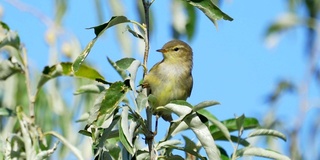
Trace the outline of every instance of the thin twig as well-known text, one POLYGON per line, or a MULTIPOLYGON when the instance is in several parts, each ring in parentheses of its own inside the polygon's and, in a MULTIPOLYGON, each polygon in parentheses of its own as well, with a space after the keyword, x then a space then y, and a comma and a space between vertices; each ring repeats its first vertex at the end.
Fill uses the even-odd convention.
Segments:
POLYGON ((30 75, 29 70, 27 56, 26 50, 23 46, 21 50, 21 51, 23 55, 24 71, 26 87, 29 100, 29 114, 33 124, 34 120, 34 116, 35 114, 34 107, 34 96, 32 95, 30 79, 30 75))
MULTIPOLYGON (((150 2, 147 0, 142 0, 143 6, 144 6, 145 20, 146 29, 145 36, 145 48, 143 64, 145 66, 146 69, 147 63, 149 52, 149 47, 150 49, 149 42, 149 38, 150 36, 149 29, 150 31, 149 26, 149 9, 153 1, 151 2, 150 2)), ((147 70, 145 69, 144 70, 143 77, 147 74, 147 70)))
MULTIPOLYGON (((149 51, 150 46, 149 45, 149 39, 150 35, 149 28, 149 9, 154 0, 153 0, 150 2, 147 0, 142 0, 143 8, 144 6, 145 20, 145 39, 144 37, 145 44, 145 48, 143 64, 144 68, 143 77, 144 78, 147 73, 147 63, 149 51)), ((146 112, 147 118, 147 122, 148 132, 145 133, 146 138, 146 142, 148 145, 150 159, 154 159, 153 144, 154 136, 152 130, 152 112, 150 107, 147 103, 146 112)), ((147 95, 147 90, 146 88, 142 90, 144 94, 147 95)))

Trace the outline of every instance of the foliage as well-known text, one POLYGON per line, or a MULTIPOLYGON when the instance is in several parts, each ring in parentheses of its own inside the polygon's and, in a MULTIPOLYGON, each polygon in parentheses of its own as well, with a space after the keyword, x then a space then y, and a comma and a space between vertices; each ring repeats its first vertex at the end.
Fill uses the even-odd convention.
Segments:
MULTIPOLYGON (((95 37, 76 58, 74 62, 58 62, 53 65, 45 67, 38 80, 29 76, 31 76, 26 49, 20 42, 19 35, 11 30, 7 24, 1 22, 3 37, 0 42, 1 51, 8 53, 8 59, 3 61, 0 66, 0 79, 10 86, 23 86, 9 88, 3 87, 4 96, 0 96, 2 104, 0 109, 1 119, 1 137, 5 137, 1 142, 0 157, 8 159, 45 159, 61 148, 59 155, 63 157, 66 151, 65 146, 79 159, 87 159, 83 151, 91 149, 95 159, 223 159, 235 159, 245 156, 257 156, 275 159, 290 159, 275 151, 253 146, 247 139, 257 136, 275 137, 286 141, 286 137, 278 131, 262 128, 256 118, 241 116, 220 121, 210 112, 206 108, 220 104, 215 101, 204 101, 194 106, 185 101, 173 101, 162 108, 176 114, 179 118, 171 122, 166 134, 159 142, 155 141, 154 137, 156 136, 152 130, 152 119, 148 114, 148 102, 152 103, 152 96, 147 96, 137 82, 143 78, 138 76, 139 71, 146 71, 146 62, 149 44, 149 22, 148 13, 153 1, 137 1, 137 3, 143 3, 145 16, 145 24, 131 20, 124 16, 113 16, 108 22, 89 28, 94 30, 95 37), (84 64, 85 60, 95 43, 107 29, 117 25, 122 25, 127 22, 140 30, 127 29, 133 36, 144 40, 146 48, 144 61, 132 58, 125 58, 115 61, 108 59, 109 63, 119 74, 122 79, 114 82, 108 82, 97 70, 88 64, 84 64), (83 147, 75 147, 78 142, 74 138, 75 134, 67 131, 72 127, 73 118, 77 113, 73 107, 66 107, 69 102, 63 99, 65 94, 59 82, 59 77, 72 77, 73 83, 79 88, 75 93, 79 98, 74 104, 80 106, 85 106, 81 118, 76 121, 81 123, 81 128, 76 136, 91 140, 90 144, 83 147), (233 150, 229 151, 218 145, 218 141, 230 142, 233 150), (193 132, 199 142, 195 142, 188 137, 183 135, 188 130, 193 132), (12 103, 6 103, 5 98, 9 93, 19 95, 19 98, 11 99, 12 103), (184 141, 177 139, 175 135, 182 135, 184 141), (182 151, 186 155, 177 154, 177 151, 182 151), (248 135, 244 137, 244 131, 248 131, 248 135), (37 86, 34 93, 32 86, 37 86), (62 146, 58 145, 62 141, 62 146), (142 114, 146 111, 147 115, 142 114)), ((210 0, 185 0, 183 5, 190 11, 190 5, 200 9, 214 24, 218 19, 232 20, 232 18, 223 12, 210 0)), ((63 1, 57 1, 57 5, 62 6, 57 18, 57 23, 61 24, 61 17, 65 11, 66 5, 63 1)), ((192 37, 192 32, 188 32, 187 36, 192 37)), ((196 25, 195 21, 187 25, 196 25)))
MULTIPOLYGON (((265 38, 266 42, 269 47, 275 47, 283 36, 293 31, 302 32, 303 38, 300 38, 305 45, 305 68, 303 73, 296 73, 296 75, 300 75, 297 81, 289 80, 286 78, 281 77, 276 86, 271 93, 268 94, 267 101, 270 106, 270 108, 263 120, 263 126, 283 131, 287 135, 290 140, 288 144, 284 146, 291 158, 296 160, 311 159, 320 159, 320 152, 310 152, 309 148, 319 148, 318 139, 316 135, 319 135, 319 105, 314 101, 318 101, 316 97, 319 97, 318 92, 314 95, 312 94, 312 90, 319 87, 319 51, 318 46, 320 29, 319 31, 320 0, 305 0, 305 1, 289 0, 287 3, 287 11, 282 14, 269 25, 265 33, 265 38), (296 119, 283 119, 277 115, 280 108, 284 107, 278 103, 288 95, 297 98, 297 103, 289 107, 297 111, 297 115, 292 116, 296 119), (287 122, 293 122, 293 125, 289 127, 287 122), (307 144, 308 147, 303 147, 299 144, 307 144), (303 135, 308 138, 301 138, 301 135, 303 135), (306 131, 303 134, 302 130, 306 131)), ((269 146, 275 145, 273 140, 268 138, 265 140, 269 146)))

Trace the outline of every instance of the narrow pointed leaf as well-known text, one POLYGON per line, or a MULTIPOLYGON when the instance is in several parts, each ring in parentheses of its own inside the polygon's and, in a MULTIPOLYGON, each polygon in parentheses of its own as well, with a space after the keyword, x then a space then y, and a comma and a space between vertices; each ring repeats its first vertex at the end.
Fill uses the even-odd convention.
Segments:
POLYGON ((269 129, 255 129, 257 130, 253 130, 250 134, 249 132, 248 139, 249 137, 262 136, 272 136, 277 137, 285 141, 286 141, 286 136, 280 132, 275 130, 269 129))
MULTIPOLYGON (((208 111, 204 109, 200 110, 199 109, 198 113, 204 116, 214 125, 211 126, 214 126, 219 129, 219 130, 226 139, 231 142, 230 133, 227 127, 222 123, 213 115, 208 111)), ((211 129, 210 127, 210 132, 213 133, 211 129)))
POLYGON ((171 121, 170 127, 167 134, 166 135, 165 139, 169 139, 174 136, 181 132, 186 130, 188 129, 188 125, 183 121, 182 120, 182 119, 177 120, 179 121, 175 120, 172 123, 171 121))
POLYGON ((123 70, 125 70, 129 68, 133 61, 135 61, 135 59, 133 58, 124 58, 115 62, 118 67, 123 70))
POLYGON ((104 98, 101 103, 101 108, 99 109, 100 115, 113 112, 118 106, 120 102, 124 99, 126 93, 129 89, 128 86, 125 85, 124 82, 119 81, 114 83, 110 86, 110 87, 106 92, 104 98))
POLYGON ((182 136, 185 141, 185 146, 183 147, 186 154, 185 156, 187 159, 192 157, 187 157, 190 156, 194 156, 198 158, 206 160, 205 159, 205 157, 202 157, 199 153, 199 151, 201 147, 197 146, 197 144, 189 138, 188 137, 183 135, 184 136, 182 136))
POLYGON ((241 145, 246 147, 250 145, 250 143, 245 139, 237 137, 239 136, 235 136, 231 135, 230 138, 230 139, 229 141, 226 137, 225 138, 221 132, 214 132, 216 133, 212 134, 213 138, 217 141, 226 141, 234 143, 239 143, 241 145))
POLYGON ((202 102, 194 106, 193 110, 196 112, 199 110, 212 106, 217 105, 221 104, 220 103, 216 101, 205 101, 203 102, 202 102))
POLYGON ((232 21, 233 19, 228 15, 223 12, 210 0, 187 0, 185 1, 192 5, 196 7, 202 11, 214 24, 216 20, 224 19, 225 20, 232 21))
POLYGON ((131 28, 128 24, 127 27, 127 28, 130 33, 135 37, 140 39, 144 39, 144 38, 141 34, 137 32, 132 29, 131 28))
POLYGON ((81 87, 77 89, 74 93, 74 95, 77 95, 85 93, 100 93, 105 90, 107 89, 104 85, 94 84, 88 84, 90 85, 79 86, 81 87))
POLYGON ((73 76, 81 78, 85 78, 93 80, 101 79, 104 80, 104 77, 97 71, 89 66, 83 65, 79 68, 77 72, 73 72, 72 69, 72 63, 68 62, 63 62, 58 64, 48 67, 50 66, 46 66, 43 71, 42 74, 40 81, 38 83, 38 88, 42 87, 45 83, 51 79, 55 78, 59 76, 73 76))
POLYGON ((121 142, 128 152, 132 155, 134 154, 133 152, 132 135, 130 135, 128 124, 129 123, 128 118, 128 107, 123 107, 123 110, 121 116, 120 122, 119 137, 121 142))
POLYGON ((79 70, 80 66, 88 55, 91 49, 95 43, 98 38, 104 33, 104 31, 111 27, 121 23, 130 22, 125 16, 114 16, 107 22, 98 26, 92 27, 88 29, 94 29, 94 32, 96 36, 93 40, 89 42, 85 49, 83 51, 77 58, 73 64, 72 67, 73 70, 75 71, 79 70))
POLYGON ((4 29, 8 31, 10 30, 10 27, 5 23, 1 21, 0 24, 0 26, 4 29))
POLYGON ((3 107, 0 107, 0 116, 15 116, 16 115, 12 109, 3 107))
MULTIPOLYGON (((170 146, 170 149, 173 149, 182 151, 188 154, 189 155, 195 156, 197 159, 203 160, 207 160, 207 159, 198 153, 192 150, 190 150, 184 147, 172 146, 170 146)), ((177 159, 172 159, 175 160, 177 159)))
POLYGON ((118 66, 117 66, 116 62, 112 61, 108 56, 107 59, 108 61, 112 66, 118 73, 122 78, 123 79, 125 79, 127 76, 126 71, 122 69, 118 66))
POLYGON ((190 5, 186 4, 185 6, 188 16, 186 27, 186 33, 189 41, 190 40, 194 37, 194 35, 196 28, 197 13, 195 7, 194 7, 190 5))
POLYGON ((11 76, 16 73, 21 72, 23 71, 22 67, 19 64, 19 63, 13 61, 12 58, 10 58, 7 60, 1 61, 0 66, 0 80, 5 80, 11 76))
MULTIPOLYGON (((244 130, 256 128, 261 126, 260 125, 257 119, 255 118, 250 118, 246 117, 244 120, 243 125, 244 130)), ((222 121, 222 125, 223 124, 228 128, 229 132, 235 131, 238 130, 236 122, 236 119, 230 119, 222 121)), ((219 131, 219 129, 213 126, 210 126, 214 128, 210 128, 211 132, 219 131)))
POLYGON ((241 116, 236 118, 236 125, 238 130, 242 131, 243 129, 243 125, 245 117, 245 116, 243 113, 241 116))
POLYGON ((181 144, 181 141, 179 140, 168 140, 164 141, 161 141, 155 145, 155 150, 159 150, 164 148, 168 148, 168 146, 176 146, 181 144))
POLYGON ((240 149, 236 151, 236 157, 250 156, 254 156, 268 158, 272 159, 285 160, 290 160, 290 158, 286 156, 274 151, 261 148, 253 147, 246 147, 241 149, 240 149))
POLYGON ((141 112, 142 110, 142 109, 146 108, 147 103, 148 99, 148 97, 144 94, 141 92, 140 91, 136 99, 137 106, 138 108, 137 107, 137 112, 141 112))
MULTIPOLYGON (((89 112, 88 113, 87 124, 91 125, 94 122, 98 123, 97 122, 97 121, 99 114, 99 110, 101 107, 102 100, 103 100, 105 96, 104 96, 106 91, 105 91, 100 94, 98 96, 95 100, 94 105, 91 107, 89 112)), ((101 125, 97 125, 95 126, 99 126, 101 125)))
POLYGON ((140 61, 137 60, 133 58, 124 58, 115 62, 114 62, 110 59, 108 58, 109 63, 114 67, 123 78, 126 78, 127 76, 126 72, 125 72, 126 70, 129 71, 130 74, 134 74, 135 73, 137 69, 140 65, 141 64, 140 61))
POLYGON ((1 48, 7 45, 10 46, 14 47, 15 49, 19 49, 20 45, 20 39, 17 33, 18 32, 11 31, 7 24, 2 22, 0 22, 1 27, 5 29, 6 30, 7 30, 4 36, 0 38, 3 38, 1 39, 0 40, 0 48, 1 48))
POLYGON ((213 139, 209 130, 206 125, 202 122, 195 112, 192 111, 192 108, 190 108, 191 105, 184 101, 176 101, 180 104, 174 103, 170 103, 163 107, 170 110, 176 114, 180 117, 186 117, 184 118, 183 118, 185 123, 187 124, 197 137, 200 142, 204 148, 209 159, 220 159, 220 153, 215 143, 214 139, 213 139), (180 105, 182 104, 187 104, 185 105, 180 105))

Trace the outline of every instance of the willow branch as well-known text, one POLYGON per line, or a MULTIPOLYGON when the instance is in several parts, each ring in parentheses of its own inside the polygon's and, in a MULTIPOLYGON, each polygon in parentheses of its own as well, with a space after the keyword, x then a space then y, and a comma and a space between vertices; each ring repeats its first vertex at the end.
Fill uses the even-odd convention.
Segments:
POLYGON ((23 63, 25 68, 24 71, 26 87, 29 100, 29 112, 30 118, 31 118, 33 122, 34 120, 35 111, 34 108, 34 101, 35 103, 34 96, 32 94, 30 78, 30 74, 28 66, 27 54, 25 49, 26 48, 22 47, 22 51, 21 49, 23 56, 23 63))
MULTIPOLYGON (((145 20, 145 39, 144 37, 145 43, 145 48, 143 64, 144 68, 143 77, 144 78, 147 73, 147 63, 149 52, 149 47, 150 49, 149 42, 150 33, 149 30, 150 30, 149 25, 149 9, 154 0, 150 1, 150 2, 147 0, 142 0, 143 8, 144 6, 145 20)), ((147 119, 147 125, 146 123, 148 130, 145 134, 146 139, 145 139, 148 146, 150 158, 151 160, 156 159, 153 157, 155 157, 153 153, 153 144, 154 136, 152 132, 152 112, 150 107, 147 103, 146 111, 147 119)), ((143 91, 144 94, 147 95, 147 92, 146 87, 143 91)))

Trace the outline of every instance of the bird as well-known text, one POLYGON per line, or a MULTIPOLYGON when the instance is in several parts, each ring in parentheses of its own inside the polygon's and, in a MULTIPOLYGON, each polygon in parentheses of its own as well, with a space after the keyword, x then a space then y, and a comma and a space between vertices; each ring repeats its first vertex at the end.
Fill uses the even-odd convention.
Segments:
POLYGON ((154 115, 162 117, 166 121, 170 122, 173 120, 170 111, 156 110, 160 106, 164 106, 174 100, 186 100, 191 94, 193 86, 192 67, 193 69, 193 52, 191 47, 186 43, 180 40, 171 40, 163 45, 161 49, 156 50, 157 52, 161 52, 163 56, 162 60, 154 65, 146 75, 142 83, 142 87, 147 89, 147 93, 148 95, 152 94, 156 99, 156 103, 151 106, 154 115))

